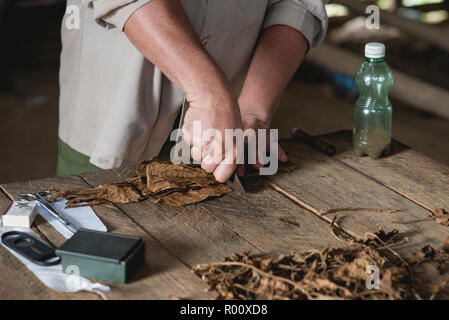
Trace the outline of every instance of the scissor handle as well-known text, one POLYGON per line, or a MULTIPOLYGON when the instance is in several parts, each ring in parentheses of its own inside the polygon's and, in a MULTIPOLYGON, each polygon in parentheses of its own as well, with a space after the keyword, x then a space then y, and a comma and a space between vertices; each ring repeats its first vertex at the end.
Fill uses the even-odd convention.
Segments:
POLYGON ((36 194, 46 199, 49 196, 53 194, 50 191, 46 190, 42 191, 36 192, 38 193, 36 194))
POLYGON ((34 194, 27 193, 19 194, 18 199, 28 201, 36 201, 40 203, 44 208, 48 212, 61 223, 69 230, 74 233, 77 232, 77 228, 73 226, 70 222, 67 221, 65 217, 61 215, 57 209, 51 204, 47 200, 48 195, 50 195, 50 191, 41 191, 34 194))
POLYGON ((36 195, 34 194, 27 193, 23 193, 18 195, 18 200, 23 201, 38 201, 38 199, 36 195))

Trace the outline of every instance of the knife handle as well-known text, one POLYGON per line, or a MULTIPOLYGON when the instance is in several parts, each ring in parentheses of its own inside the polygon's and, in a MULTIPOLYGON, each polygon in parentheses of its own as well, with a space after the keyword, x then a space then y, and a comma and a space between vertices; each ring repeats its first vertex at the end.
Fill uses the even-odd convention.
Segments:
POLYGON ((292 129, 292 137, 305 144, 329 156, 332 156, 336 154, 336 148, 332 145, 318 138, 311 136, 297 128, 292 129))

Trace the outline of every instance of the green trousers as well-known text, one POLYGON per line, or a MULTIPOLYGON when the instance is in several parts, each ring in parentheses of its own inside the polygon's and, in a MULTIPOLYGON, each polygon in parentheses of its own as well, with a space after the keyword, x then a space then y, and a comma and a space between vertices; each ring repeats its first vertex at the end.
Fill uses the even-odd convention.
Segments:
POLYGON ((102 169, 94 165, 89 162, 90 157, 78 152, 65 143, 60 139, 58 141, 58 149, 57 172, 57 176, 75 175, 87 172, 94 172, 102 169))
MULTIPOLYGON (((57 172, 57 176, 74 175, 89 172, 93 172, 103 170, 89 162, 90 157, 78 152, 65 143, 60 139, 58 139, 58 151, 57 172)), ((166 141, 163 146, 158 156, 159 158, 166 159, 170 159, 170 153, 172 148, 175 144, 175 142, 170 140, 168 136, 166 141)), ((175 121, 173 125, 172 130, 180 128, 181 110, 180 110, 175 121)))
MULTIPOLYGON (((65 143, 60 139, 58 141, 58 151, 57 172, 57 176, 74 175, 89 172, 93 172, 103 170, 89 162, 90 157, 78 152, 65 143)), ((169 158, 171 149, 175 143, 168 140, 163 146, 161 151, 158 158, 169 158)))

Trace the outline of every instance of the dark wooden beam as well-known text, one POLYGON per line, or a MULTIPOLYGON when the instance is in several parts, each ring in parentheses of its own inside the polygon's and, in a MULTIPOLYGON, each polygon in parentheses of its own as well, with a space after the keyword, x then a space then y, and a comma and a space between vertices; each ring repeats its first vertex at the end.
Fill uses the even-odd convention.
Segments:
MULTIPOLYGON (((432 26, 409 19, 387 11, 381 11, 380 18, 381 23, 396 27, 406 33, 443 50, 449 53, 449 35, 445 32, 434 26, 432 26)), ((360 15, 365 15, 365 11, 368 4, 353 0, 335 0, 334 2, 345 6, 352 11, 360 15)))

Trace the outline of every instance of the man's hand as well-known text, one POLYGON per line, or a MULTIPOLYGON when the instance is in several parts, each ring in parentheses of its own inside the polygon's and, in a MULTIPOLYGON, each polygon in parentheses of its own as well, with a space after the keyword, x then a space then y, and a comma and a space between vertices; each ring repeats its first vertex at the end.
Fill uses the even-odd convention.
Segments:
MULTIPOLYGON (((164 73, 185 95, 190 107, 186 114, 183 129, 186 133, 193 134, 193 120, 201 121, 202 131, 213 127, 223 134, 225 129, 233 129, 242 127, 236 99, 232 93, 228 81, 220 68, 206 51, 191 24, 183 8, 178 0, 153 0, 139 9, 127 20, 124 29, 125 33, 136 48, 150 61, 164 73)), ((221 182, 228 180, 236 168, 235 161, 228 164, 222 162, 224 157, 218 152, 221 141, 214 140, 202 143, 191 138, 188 142, 193 146, 192 153, 195 159, 202 160, 202 165, 208 172, 213 172, 217 180, 221 182), (204 158, 203 153, 209 153, 212 152, 217 163, 211 164, 204 158), (201 146, 205 147, 202 153, 198 152, 201 146)), ((229 156, 234 160, 234 156, 229 156)))
POLYGON ((213 173, 218 182, 226 182, 236 169, 236 161, 237 151, 235 147, 231 150, 226 150, 231 152, 226 155, 224 139, 225 135, 225 129, 233 129, 242 127, 240 113, 237 103, 230 90, 226 90, 210 94, 205 94, 200 98, 190 100, 190 105, 186 113, 182 130, 186 141, 192 146, 191 151, 191 155, 194 160, 201 161, 201 167, 207 171, 213 173), (194 129, 194 121, 199 121, 201 128, 200 135, 196 136, 194 129), (204 135, 209 129, 213 129, 220 134, 207 137, 204 135))
MULTIPOLYGON (((296 71, 304 57, 308 47, 307 41, 299 31, 284 25, 276 25, 266 29, 262 34, 255 51, 250 66, 242 91, 238 100, 244 129, 269 129, 272 117, 282 94, 291 78, 296 71)), ((279 161, 283 162, 287 161, 287 155, 281 147, 277 145, 270 148, 278 148, 278 157, 279 161)), ((244 175, 244 166, 240 164, 236 172, 240 175, 244 175)), ((267 150, 269 150, 269 135, 267 134, 267 150)), ((254 166, 259 169, 263 165, 259 163, 254 166)))
MULTIPOLYGON (((264 152, 271 152, 269 151, 277 147, 278 159, 281 162, 287 162, 288 158, 286 153, 278 143, 270 143, 270 136, 268 130, 270 128, 270 124, 261 119, 259 115, 255 114, 248 113, 242 116, 242 120, 243 130, 252 129, 256 130, 256 138, 257 136, 257 129, 263 129, 267 131, 266 140, 262 142, 257 140, 256 141, 258 148, 264 143, 264 152)), ((252 165, 255 169, 261 169, 264 165, 262 159, 259 159, 259 153, 256 149, 256 163, 252 165)), ((245 172, 245 164, 239 164, 237 168, 237 174, 240 176, 244 176, 245 172)))

